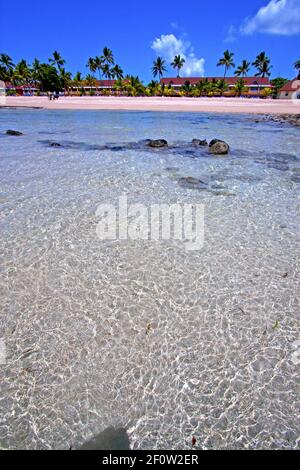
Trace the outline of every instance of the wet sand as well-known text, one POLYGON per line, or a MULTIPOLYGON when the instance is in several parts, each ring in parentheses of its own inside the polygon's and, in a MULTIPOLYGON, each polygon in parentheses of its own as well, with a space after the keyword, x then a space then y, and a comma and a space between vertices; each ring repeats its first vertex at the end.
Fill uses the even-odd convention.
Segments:
POLYGON ((59 100, 51 101, 46 97, 6 97, 5 102, 0 104, 0 108, 4 106, 9 107, 59 109, 116 110, 164 111, 185 112, 203 112, 226 113, 276 114, 300 114, 300 102, 296 103, 290 100, 266 100, 235 98, 183 98, 161 97, 89 97, 61 97, 59 100))

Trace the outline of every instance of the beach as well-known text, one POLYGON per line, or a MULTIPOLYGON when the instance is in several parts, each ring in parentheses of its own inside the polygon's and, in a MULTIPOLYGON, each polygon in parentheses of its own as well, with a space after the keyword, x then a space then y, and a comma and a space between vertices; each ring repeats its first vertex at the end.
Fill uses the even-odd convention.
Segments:
POLYGON ((248 114, 300 114, 300 100, 296 103, 291 100, 270 100, 235 98, 188 98, 183 97, 179 98, 165 97, 112 97, 100 96, 98 97, 61 97, 57 100, 51 101, 46 97, 6 97, 2 106, 15 107, 34 107, 48 109, 116 110, 139 111, 157 111, 180 112, 247 113, 248 114))

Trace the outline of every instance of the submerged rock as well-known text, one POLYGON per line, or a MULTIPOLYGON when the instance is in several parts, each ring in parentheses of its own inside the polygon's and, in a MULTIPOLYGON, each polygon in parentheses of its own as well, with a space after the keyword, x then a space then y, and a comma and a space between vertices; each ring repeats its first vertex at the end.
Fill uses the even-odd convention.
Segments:
POLYGON ((207 146, 208 144, 207 140, 205 138, 204 140, 198 139, 193 139, 192 142, 193 145, 196 146, 207 146))
POLYGON ((49 145, 51 146, 49 147, 61 147, 63 146, 59 143, 55 142, 51 142, 49 145))
POLYGON ((207 183, 206 183, 201 180, 197 178, 191 177, 183 177, 178 180, 179 185, 184 188, 189 189, 196 189, 200 190, 207 189, 207 183))
POLYGON ((120 428, 116 429, 112 427, 109 427, 99 434, 95 436, 77 449, 82 450, 130 450, 129 439, 125 428, 120 428))
POLYGON ((160 148, 168 146, 168 142, 166 140, 162 139, 158 139, 156 140, 151 140, 147 141, 147 145, 150 147, 155 148, 160 148))
POLYGON ((13 130, 7 130, 6 133, 7 135, 14 136, 19 136, 23 135, 23 133, 19 131, 13 130))
POLYGON ((209 152, 216 155, 224 155, 228 154, 230 148, 228 144, 224 141, 217 139, 213 139, 209 144, 209 152))
POLYGON ((291 177, 291 181, 295 183, 300 184, 300 175, 294 175, 291 177))

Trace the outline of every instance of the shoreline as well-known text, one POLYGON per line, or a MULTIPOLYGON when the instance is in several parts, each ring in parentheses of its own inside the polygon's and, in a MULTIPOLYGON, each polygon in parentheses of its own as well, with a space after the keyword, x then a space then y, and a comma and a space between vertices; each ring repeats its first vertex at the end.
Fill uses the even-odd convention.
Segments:
POLYGON ((236 98, 192 98, 152 97, 109 97, 102 96, 98 97, 61 97, 55 101, 51 101, 46 97, 6 97, 4 103, 0 105, 0 109, 36 109, 59 110, 80 110, 137 111, 174 112, 196 112, 230 114, 279 115, 300 115, 300 100, 297 104, 290 100, 263 100, 236 98))

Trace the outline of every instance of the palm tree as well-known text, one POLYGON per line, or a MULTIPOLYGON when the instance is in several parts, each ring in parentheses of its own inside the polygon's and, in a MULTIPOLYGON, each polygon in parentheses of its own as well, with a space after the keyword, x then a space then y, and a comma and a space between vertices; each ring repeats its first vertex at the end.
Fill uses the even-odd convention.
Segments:
POLYGON ((254 75, 257 77, 265 78, 266 77, 270 77, 271 73, 271 70, 272 66, 268 64, 270 63, 265 62, 259 66, 258 67, 258 72, 254 75))
POLYGON ((187 95, 192 91, 192 87, 190 81, 188 80, 186 80, 184 84, 181 88, 181 90, 187 94, 187 95))
POLYGON ((63 59, 61 55, 58 51, 54 51, 53 53, 53 57, 49 59, 50 64, 55 66, 60 70, 63 65, 65 64, 65 60, 63 59))
POLYGON ((148 84, 148 88, 149 90, 151 95, 157 95, 161 92, 161 88, 159 83, 157 81, 153 80, 148 84))
POLYGON ((96 87, 96 91, 97 89, 96 83, 96 79, 93 75, 89 74, 87 74, 85 80, 86 84, 90 87, 90 95, 93 95, 94 93, 93 87, 96 87))
POLYGON ((103 50, 102 61, 103 59, 104 64, 111 65, 109 64, 114 64, 114 59, 112 51, 107 47, 104 47, 103 50))
POLYGON ((246 91, 247 89, 245 85, 245 80, 243 78, 239 78, 236 83, 234 87, 235 94, 240 97, 242 94, 242 93, 246 91))
POLYGON ((98 70, 99 75, 99 79, 101 80, 101 76, 103 64, 103 61, 102 57, 98 56, 97 55, 94 59, 94 62, 96 70, 98 70))
POLYGON ((206 95, 207 95, 208 90, 209 86, 209 84, 207 77, 206 79, 202 79, 196 84, 196 88, 198 91, 199 92, 199 96, 206 95))
POLYGON ((171 66, 175 69, 177 69, 177 78, 179 78, 179 74, 180 70, 184 65, 185 61, 186 60, 179 55, 176 55, 174 58, 173 63, 172 61, 171 66))
POLYGON ((161 57, 157 57, 157 58, 153 63, 152 72, 154 77, 156 77, 158 74, 159 82, 161 78, 166 70, 165 63, 166 63, 164 59, 161 57))
POLYGON ((298 78, 300 81, 300 59, 299 59, 294 63, 294 67, 298 73, 298 78))
POLYGON ((83 80, 82 77, 82 73, 78 71, 75 75, 73 81, 80 82, 83 80))
POLYGON ((89 57, 86 67, 90 70, 91 73, 95 73, 97 70, 97 65, 94 58, 93 57, 89 57))
POLYGON ((224 79, 225 79, 227 72, 230 68, 235 67, 235 64, 233 60, 234 54, 228 50, 226 50, 223 55, 223 56, 219 61, 217 64, 217 66, 223 66, 225 67, 224 74, 224 79))
POLYGON ((74 85, 78 90, 79 92, 79 88, 82 84, 82 80, 83 80, 81 72, 77 72, 74 77, 73 79, 73 83, 74 85))
POLYGON ((18 85, 27 84, 29 81, 31 77, 31 71, 25 59, 22 59, 15 67, 12 78, 14 84, 18 85))
POLYGON ((122 69, 117 63, 111 70, 111 75, 114 77, 112 78, 122 79, 124 74, 122 69))
POLYGON ((104 64, 102 67, 102 71, 103 75, 107 78, 106 79, 110 80, 112 77, 112 73, 110 68, 108 64, 104 64))
POLYGON ((239 66, 235 72, 235 75, 239 77, 247 77, 248 71, 249 73, 251 63, 246 60, 243 60, 242 64, 239 66))
POLYGON ((270 64, 270 59, 267 57, 265 52, 260 52, 262 53, 258 54, 255 60, 252 64, 253 66, 257 68, 261 66, 261 65, 265 63, 270 64))
MULTIPOLYGON (((98 56, 94 57, 96 58, 90 57, 89 58, 86 66, 90 71, 91 73, 95 73, 98 69, 99 73, 99 78, 101 78, 101 72, 102 62, 100 57, 98 56)), ((98 91, 97 88, 96 86, 96 91, 98 91)), ((96 84, 96 81, 95 82, 96 84)))
POLYGON ((1 53, 0 56, 0 66, 3 71, 3 76, 4 74, 5 79, 10 79, 13 73, 14 65, 14 64, 10 56, 4 53, 1 53))
POLYGON ((94 76, 90 74, 86 75, 86 76, 85 80, 87 84, 87 85, 91 87, 95 86, 96 80, 94 76))
POLYGON ((140 80, 138 76, 126 75, 125 79, 123 82, 124 85, 123 88, 127 93, 130 96, 139 96, 144 95, 146 90, 144 86, 142 81, 140 80))
POLYGON ((61 68, 60 71, 60 78, 61 84, 63 89, 68 91, 69 88, 71 83, 72 78, 72 74, 71 73, 66 71, 65 68, 61 68))
POLYGON ((32 64, 31 69, 31 76, 32 82, 36 85, 37 85, 39 81, 39 77, 40 65, 41 67, 40 61, 36 58, 35 58, 32 64))
POLYGON ((216 90, 214 91, 219 92, 223 97, 224 92, 228 90, 229 87, 225 79, 222 79, 217 81, 215 86, 216 88, 216 90))
MULTIPOLYGON (((266 76, 269 77, 271 73, 270 72, 271 68, 270 63, 270 59, 267 57, 265 52, 261 52, 256 58, 254 62, 251 64, 257 69, 257 73, 254 75, 257 77, 265 78, 266 76)), ((260 93, 260 90, 258 90, 258 93, 260 93)))

